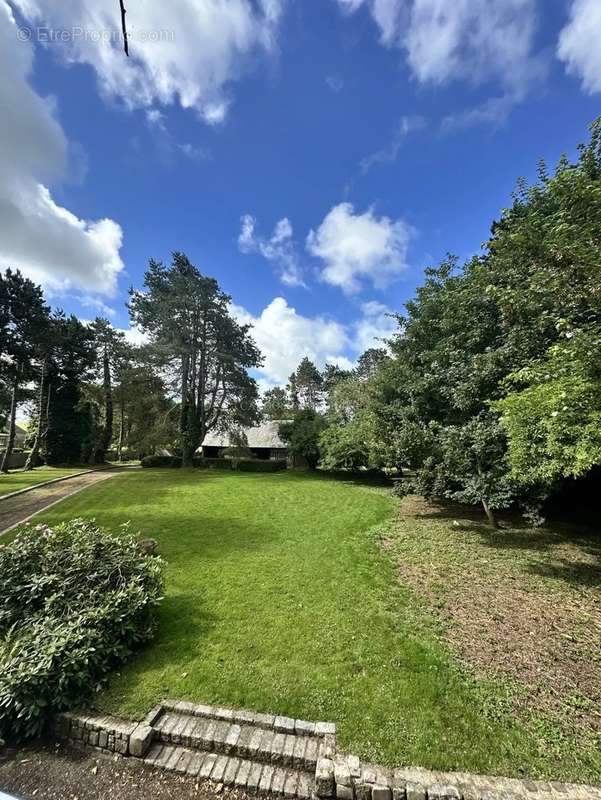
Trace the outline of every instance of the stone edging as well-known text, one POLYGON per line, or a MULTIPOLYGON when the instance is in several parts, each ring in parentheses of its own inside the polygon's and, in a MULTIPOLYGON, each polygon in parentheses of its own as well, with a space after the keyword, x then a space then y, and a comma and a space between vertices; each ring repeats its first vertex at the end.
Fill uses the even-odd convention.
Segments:
POLYGON ((46 481, 5 494, 0 496, 0 502, 4 501, 40 488, 77 477, 91 473, 103 471, 102 469, 98 470, 90 469, 46 481))
POLYGON ((358 757, 341 753, 336 749, 336 725, 330 722, 312 722, 274 715, 178 701, 166 700, 157 706, 139 723, 108 716, 62 713, 55 718, 53 732, 73 744, 97 747, 106 752, 144 759, 149 765, 237 786, 247 793, 282 795, 303 800, 481 800, 601 800, 601 788, 577 784, 502 778, 461 773, 442 772, 410 767, 394 769, 363 763, 358 757), (207 725, 213 729, 212 746, 195 734, 196 729, 207 725), (244 728, 262 745, 253 747, 251 740, 243 747, 238 738, 244 728), (312 740, 315 756, 308 760, 304 749, 312 740), (162 727, 167 715, 171 715, 171 726, 162 727), (302 745, 298 757, 296 744, 302 745), (220 727, 219 737, 214 729, 220 727))
MULTIPOLYGON (((72 491, 45 505, 21 519, 19 521, 0 531, 0 538, 21 525, 28 523, 37 516, 89 487, 88 483, 82 486, 78 486, 72 491)), ((115 466, 98 469, 93 469, 67 476, 65 476, 43 483, 35 485, 11 494, 0 497, 1 500, 55 483, 68 480, 85 475, 126 470, 128 467, 115 466)), ((135 467, 130 468, 135 469, 135 467)))

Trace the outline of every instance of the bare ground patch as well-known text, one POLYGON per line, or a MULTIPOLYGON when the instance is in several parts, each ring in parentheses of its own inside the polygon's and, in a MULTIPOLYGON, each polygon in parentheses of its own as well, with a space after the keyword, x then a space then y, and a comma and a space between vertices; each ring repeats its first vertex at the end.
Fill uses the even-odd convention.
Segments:
POLYGON ((0 749, 0 789, 13 793, 26 800, 121 800, 215 800, 219 797, 225 800, 246 800, 247 796, 241 792, 191 777, 151 768, 137 759, 106 756, 96 751, 81 751, 55 744, 35 742, 18 749, 0 749))
POLYGON ((484 525, 478 512, 459 506, 433 504, 412 496, 401 501, 397 523, 385 546, 394 554, 400 580, 424 598, 443 624, 444 637, 464 665, 478 677, 507 679, 519 687, 514 700, 514 712, 532 711, 561 724, 564 733, 601 737, 601 534, 577 532, 559 526, 538 530, 521 526, 514 520, 504 520, 502 529, 496 532, 484 525))

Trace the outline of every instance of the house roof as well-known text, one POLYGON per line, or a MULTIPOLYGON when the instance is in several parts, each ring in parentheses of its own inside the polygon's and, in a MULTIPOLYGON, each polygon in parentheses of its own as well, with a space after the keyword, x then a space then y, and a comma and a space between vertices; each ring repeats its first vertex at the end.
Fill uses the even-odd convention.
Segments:
MULTIPOLYGON (((284 449, 288 446, 281 439, 278 432, 281 421, 267 421, 258 426, 242 429, 247 441, 248 448, 273 448, 284 449)), ((225 447, 231 446, 230 433, 212 432, 205 437, 202 446, 225 447)))
MULTIPOLYGON (((26 428, 17 422, 15 425, 15 432, 16 436, 26 436, 28 432, 26 428)), ((0 431, 0 433, 8 435, 10 427, 8 420, 0 431)))

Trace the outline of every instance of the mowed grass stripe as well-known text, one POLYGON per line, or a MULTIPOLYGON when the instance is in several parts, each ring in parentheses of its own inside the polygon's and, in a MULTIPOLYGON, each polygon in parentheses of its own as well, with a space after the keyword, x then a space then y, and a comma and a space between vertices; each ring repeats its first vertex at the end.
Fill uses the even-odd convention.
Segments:
POLYGON ((87 467, 66 468, 44 467, 39 467, 32 470, 24 471, 16 471, 5 474, 0 474, 0 496, 21 490, 35 485, 41 483, 81 472, 87 467))
POLYGON ((467 680, 458 669, 415 595, 399 586, 390 560, 381 550, 377 534, 390 523, 395 505, 387 493, 312 474, 286 473, 260 475, 179 470, 156 470, 116 477, 73 497, 41 517, 49 523, 77 516, 93 517, 116 532, 126 519, 144 536, 156 538, 167 565, 166 597, 160 613, 160 629, 154 644, 134 659, 94 701, 102 711, 141 717, 164 696, 270 711, 304 718, 337 720, 341 745, 365 758, 383 762, 516 775, 524 767, 553 774, 552 756, 541 761, 529 737, 502 708, 495 687, 467 680))

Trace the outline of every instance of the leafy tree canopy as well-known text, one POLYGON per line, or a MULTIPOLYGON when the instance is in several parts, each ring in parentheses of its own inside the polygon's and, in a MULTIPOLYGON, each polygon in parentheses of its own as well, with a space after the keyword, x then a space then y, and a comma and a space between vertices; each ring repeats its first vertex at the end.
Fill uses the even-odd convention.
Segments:
POLYGON ((296 413, 293 420, 282 423, 279 428, 279 435, 288 445, 290 453, 304 458, 311 469, 316 469, 320 456, 320 437, 327 425, 325 418, 322 414, 312 409, 304 409, 296 413))

